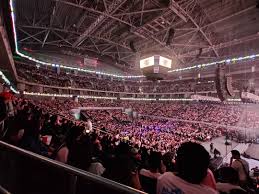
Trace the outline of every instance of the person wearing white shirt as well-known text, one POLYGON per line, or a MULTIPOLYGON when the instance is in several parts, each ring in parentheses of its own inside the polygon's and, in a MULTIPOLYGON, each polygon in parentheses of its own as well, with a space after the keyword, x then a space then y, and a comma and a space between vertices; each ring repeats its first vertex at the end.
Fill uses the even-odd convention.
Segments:
POLYGON ((90 132, 92 132, 92 123, 90 119, 87 119, 87 130, 90 132))
POLYGON ((176 173, 168 172, 165 173, 158 178, 157 187, 157 194, 213 194, 217 194, 217 191, 207 186, 200 184, 207 175, 207 171, 209 164, 209 158, 210 158, 209 154, 202 145, 195 143, 191 142, 187 142, 182 144, 179 148, 177 152, 176 163, 176 173))
POLYGON ((247 180, 248 180, 249 172, 249 166, 248 162, 243 159, 241 159, 240 154, 240 152, 236 150, 233 150, 231 151, 232 155, 230 163, 230 166, 236 170, 238 172, 240 184, 246 184, 247 180))

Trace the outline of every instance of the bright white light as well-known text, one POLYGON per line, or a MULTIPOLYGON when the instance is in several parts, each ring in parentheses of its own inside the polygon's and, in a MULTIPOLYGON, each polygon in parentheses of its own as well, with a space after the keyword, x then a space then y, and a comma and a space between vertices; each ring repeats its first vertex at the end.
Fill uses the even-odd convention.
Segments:
POLYGON ((231 59, 228 59, 227 58, 226 63, 230 63, 231 61, 231 59))
POLYGON ((154 64, 154 56, 140 60, 140 67, 141 69, 144 68, 151 66, 155 65, 154 64))
POLYGON ((172 60, 168 59, 164 57, 160 56, 159 59, 159 65, 169 68, 171 68, 172 60))
POLYGON ((4 80, 5 84, 7 84, 10 88, 10 90, 17 94, 20 92, 18 91, 14 88, 11 86, 11 83, 8 79, 1 70, 0 72, 0 75, 3 80, 4 80))

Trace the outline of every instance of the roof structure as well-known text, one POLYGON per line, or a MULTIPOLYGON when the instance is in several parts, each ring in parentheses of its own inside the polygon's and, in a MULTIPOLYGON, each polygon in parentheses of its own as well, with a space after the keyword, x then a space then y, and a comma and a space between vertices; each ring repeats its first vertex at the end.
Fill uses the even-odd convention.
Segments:
POLYGON ((259 11, 256 0, 143 0, 25 0, 14 0, 15 4, 16 22, 18 41, 20 47, 29 47, 41 50, 52 50, 58 52, 66 50, 83 55, 88 55, 96 57, 109 56, 115 61, 128 67, 133 67, 138 64, 139 58, 152 54, 160 54, 172 59, 174 68, 183 68, 195 64, 213 61, 231 56, 244 56, 248 54, 259 53, 259 11))

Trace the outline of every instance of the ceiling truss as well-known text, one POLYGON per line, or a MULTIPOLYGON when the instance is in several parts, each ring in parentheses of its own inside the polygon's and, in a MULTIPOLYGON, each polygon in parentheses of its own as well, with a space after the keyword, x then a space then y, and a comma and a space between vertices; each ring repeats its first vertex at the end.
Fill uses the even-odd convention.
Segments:
MULTIPOLYGON (((101 56, 105 55, 110 57, 119 62, 123 62, 136 61, 136 58, 151 52, 161 52, 166 56, 174 59, 183 66, 195 61, 200 50, 202 49, 202 55, 199 59, 212 59, 221 58, 220 49, 230 47, 251 41, 259 39, 257 33, 251 33, 246 36, 244 35, 232 40, 222 41, 219 34, 215 31, 214 27, 248 12, 252 12, 255 8, 254 4, 249 4, 243 8, 212 21, 207 10, 200 6, 200 0, 169 0, 169 4, 165 4, 158 0, 138 0, 134 1, 126 0, 95 0, 93 5, 87 0, 45 0, 51 3, 48 11, 44 14, 39 16, 37 11, 33 10, 33 17, 25 13, 23 19, 17 18, 18 43, 22 45, 38 45, 42 48, 48 45, 68 48, 94 52, 101 56), (166 44, 170 29, 174 29, 175 34, 170 45, 166 44), (65 9, 80 13, 72 21, 73 14, 66 14, 65 9), (134 43, 134 49, 130 46, 130 42, 134 43)), ((24 5, 20 3, 21 8, 24 5)))

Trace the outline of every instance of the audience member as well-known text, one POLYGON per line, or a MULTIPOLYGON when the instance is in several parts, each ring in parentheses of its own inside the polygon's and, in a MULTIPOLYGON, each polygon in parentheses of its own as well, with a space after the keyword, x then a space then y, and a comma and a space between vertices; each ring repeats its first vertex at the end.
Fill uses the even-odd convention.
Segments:
POLYGON ((216 185, 216 189, 221 192, 223 192, 227 194, 235 192, 238 190, 240 190, 244 192, 246 192, 245 190, 241 188, 238 184, 239 184, 239 177, 238 173, 234 168, 230 167, 222 167, 222 168, 218 170, 218 181, 216 185))
POLYGON ((249 166, 248 162, 243 159, 241 159, 240 154, 241 153, 237 150, 233 150, 231 151, 232 155, 230 163, 230 166, 235 169, 238 173, 240 184, 244 186, 248 183, 249 173, 249 166))
POLYGON ((201 184, 203 179, 206 177, 209 164, 209 154, 204 147, 196 143, 188 142, 182 144, 177 151, 176 162, 176 173, 168 172, 164 173, 162 176, 158 178, 157 189, 157 194, 178 193, 182 193, 191 194, 196 193, 203 194, 213 194, 218 192, 206 186, 201 184))

